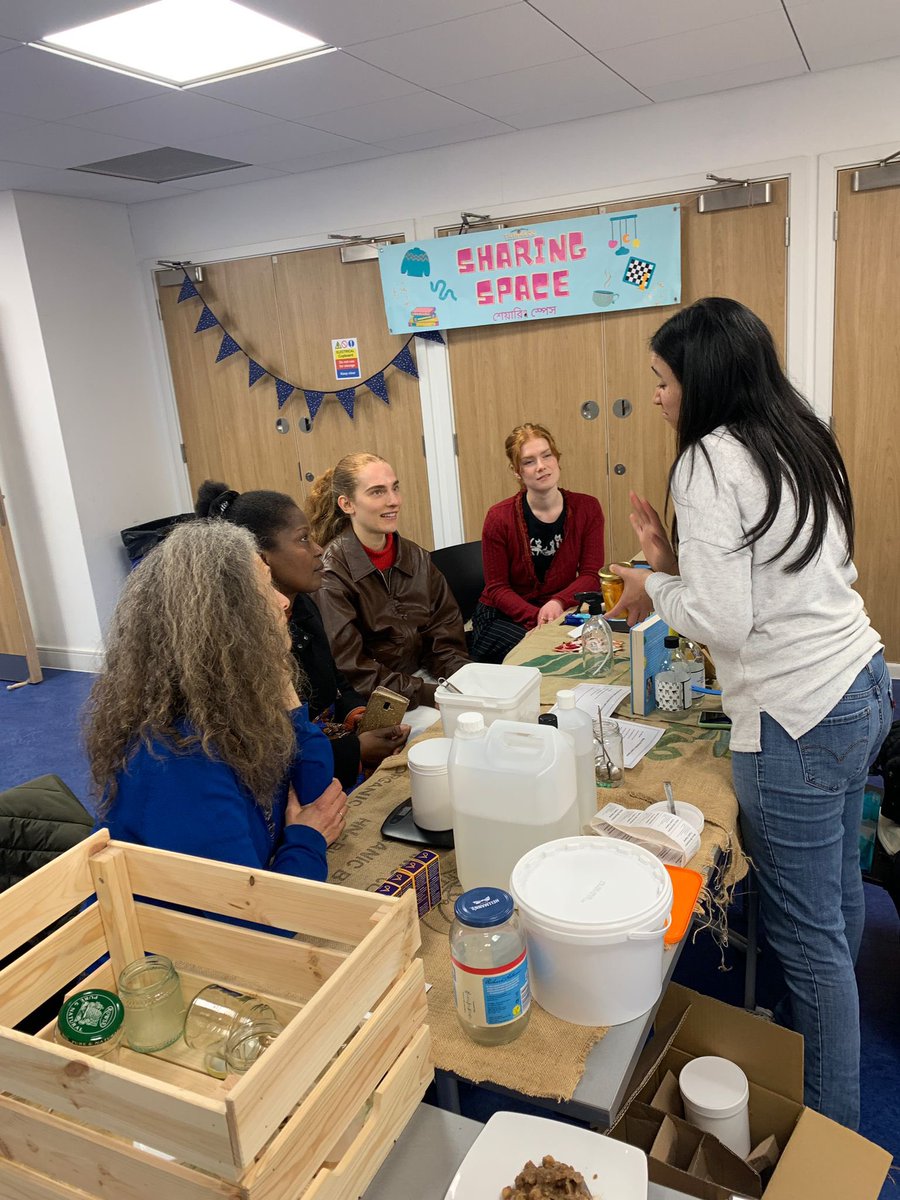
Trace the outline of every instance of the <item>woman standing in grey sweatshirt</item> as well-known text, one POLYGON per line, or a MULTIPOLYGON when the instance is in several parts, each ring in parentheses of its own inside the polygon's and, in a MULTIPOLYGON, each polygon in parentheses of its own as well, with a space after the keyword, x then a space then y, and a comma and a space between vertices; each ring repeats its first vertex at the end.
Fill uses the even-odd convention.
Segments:
POLYGON ((616 612, 627 607, 632 623, 654 608, 669 626, 708 646, 716 664, 725 710, 732 719, 731 752, 743 842, 757 869, 765 926, 788 983, 792 1026, 805 1037, 805 1103, 853 1129, 859 1122, 859 1012, 854 968, 864 925, 864 900, 858 853, 858 835, 867 770, 890 723, 890 683, 879 640, 852 585, 858 576, 852 562, 854 527, 853 505, 844 464, 832 434, 782 372, 770 331, 752 312, 734 300, 709 297, 674 315, 651 338, 651 367, 657 379, 654 401, 677 432, 677 454, 669 476, 677 556, 656 511, 633 493, 632 522, 653 572, 613 567, 627 582, 616 612))

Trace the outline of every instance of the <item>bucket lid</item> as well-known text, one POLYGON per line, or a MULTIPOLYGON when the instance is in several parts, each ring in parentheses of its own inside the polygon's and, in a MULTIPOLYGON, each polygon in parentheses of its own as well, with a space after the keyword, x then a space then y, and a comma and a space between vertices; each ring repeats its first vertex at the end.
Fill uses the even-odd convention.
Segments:
POLYGON ((659 859, 644 848, 621 840, 591 836, 580 836, 551 841, 530 851, 516 864, 511 877, 511 891, 520 908, 543 925, 561 932, 580 934, 600 933, 611 934, 642 928, 652 921, 666 916, 672 907, 672 881, 659 859))
POLYGON ((514 903, 510 894, 503 889, 492 887, 480 887, 465 892, 455 901, 454 912, 457 919, 465 925, 482 928, 495 926, 509 920, 514 910, 514 903))
POLYGON ((722 1119, 732 1116, 741 1111, 749 1100, 749 1087, 746 1075, 738 1065, 727 1059, 717 1056, 699 1056, 686 1064, 679 1077, 679 1085, 683 1097, 701 1116, 722 1119))
POLYGON ((448 756, 452 743, 452 739, 446 738, 432 738, 415 744, 409 748, 407 758, 410 770, 422 775, 435 775, 446 774, 448 756))

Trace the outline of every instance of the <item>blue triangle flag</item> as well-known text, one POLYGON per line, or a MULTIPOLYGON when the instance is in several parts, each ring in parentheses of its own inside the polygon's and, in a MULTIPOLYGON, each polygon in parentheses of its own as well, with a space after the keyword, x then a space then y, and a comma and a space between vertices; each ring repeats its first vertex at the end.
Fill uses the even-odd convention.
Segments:
POLYGON ((365 381, 365 386, 374 394, 386 404, 390 403, 384 372, 380 372, 365 381))
POLYGON ((220 348, 215 361, 218 362, 236 353, 241 351, 241 348, 229 333, 224 332, 220 348))
POLYGON ((177 301, 179 304, 192 297, 197 297, 199 294, 193 282, 185 272, 185 277, 181 287, 177 301))
POLYGON ((265 368, 261 366, 251 358, 249 361, 249 380, 248 387, 252 388, 257 381, 268 373, 265 368))
POLYGON ((397 354, 393 360, 393 365, 415 378, 419 377, 415 362, 411 354, 408 346, 404 346, 401 351, 397 354))
POLYGON ((324 392, 306 390, 304 394, 308 408, 311 422, 314 420, 324 399, 324 392))
POLYGON ((294 386, 281 379, 276 379, 275 383, 279 409, 285 404, 295 389, 294 386))
POLYGON ((209 308, 205 304, 194 332, 200 332, 218 325, 218 320, 209 308))
POLYGON ((336 392, 336 397, 347 414, 352 420, 354 416, 354 410, 355 388, 341 390, 336 392))
POLYGON ((422 330, 416 331, 415 336, 426 340, 436 341, 441 344, 445 344, 442 334, 439 330, 422 330))

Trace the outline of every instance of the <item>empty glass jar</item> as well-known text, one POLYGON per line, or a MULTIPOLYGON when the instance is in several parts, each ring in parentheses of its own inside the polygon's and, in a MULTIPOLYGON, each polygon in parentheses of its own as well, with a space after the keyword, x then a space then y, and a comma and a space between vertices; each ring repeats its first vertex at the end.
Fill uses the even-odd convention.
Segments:
POLYGON ((190 1003, 185 1020, 183 1037, 187 1045, 204 1053, 204 1067, 208 1073, 220 1078, 229 1072, 244 1073, 283 1029, 272 1008, 258 997, 241 993, 220 985, 210 984, 201 990, 190 1003))
POLYGON ((148 955, 125 966, 119 975, 118 992, 125 1009, 125 1038, 131 1048, 142 1053, 151 1053, 169 1046, 181 1036, 185 1017, 185 1006, 179 977, 171 961, 162 955, 148 955))

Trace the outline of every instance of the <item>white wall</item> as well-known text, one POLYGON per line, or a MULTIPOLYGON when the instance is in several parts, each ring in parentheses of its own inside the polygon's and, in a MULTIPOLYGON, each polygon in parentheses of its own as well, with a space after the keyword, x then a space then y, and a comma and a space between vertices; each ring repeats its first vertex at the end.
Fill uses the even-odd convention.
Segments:
POLYGON ((100 629, 62 433, 13 195, 4 192, 0 196, 0 484, 6 494, 10 524, 36 640, 41 648, 44 665, 62 665, 53 657, 62 650, 73 655, 69 665, 89 666, 100 644, 100 629))
POLYGON ((107 623, 128 566, 119 535, 120 529, 178 511, 178 487, 173 470, 143 304, 126 209, 123 205, 31 193, 18 193, 16 207, 55 400, 92 587, 101 628, 107 623))

